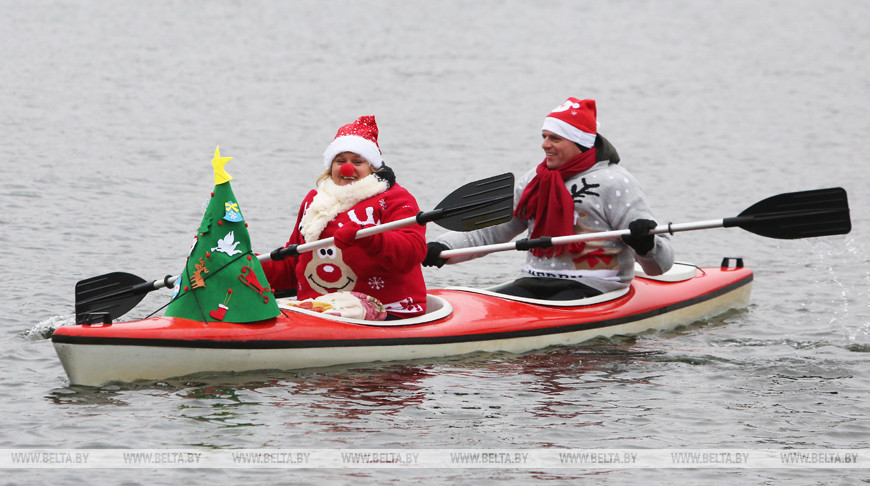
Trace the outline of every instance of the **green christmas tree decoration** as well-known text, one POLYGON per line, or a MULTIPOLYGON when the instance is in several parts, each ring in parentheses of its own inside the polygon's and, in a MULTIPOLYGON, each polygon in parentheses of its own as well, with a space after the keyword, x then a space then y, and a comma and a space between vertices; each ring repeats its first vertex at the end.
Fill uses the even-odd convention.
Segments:
POLYGON ((176 284, 176 292, 166 311, 167 316, 210 322, 216 321, 238 323, 255 322, 273 318, 280 314, 273 292, 269 285, 259 261, 252 251, 247 227, 229 182, 232 178, 224 169, 224 165, 233 157, 221 157, 218 146, 212 161, 215 187, 191 249, 184 269, 176 284))

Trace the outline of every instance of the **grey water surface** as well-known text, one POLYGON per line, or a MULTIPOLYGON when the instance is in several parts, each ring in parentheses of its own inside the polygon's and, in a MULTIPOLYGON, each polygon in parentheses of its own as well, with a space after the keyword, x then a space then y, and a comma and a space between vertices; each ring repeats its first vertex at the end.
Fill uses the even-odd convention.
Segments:
MULTIPOLYGON (((282 448, 483 449, 870 449, 868 354, 870 350, 870 272, 867 249, 870 169, 866 148, 870 124, 870 3, 841 0, 533 2, 483 0, 478 2, 158 1, 145 2, 0 0, 0 113, 0 221, 4 276, 0 282, 0 449, 278 449, 282 448), (210 159, 220 145, 256 251, 267 251, 285 243, 302 197, 322 170, 322 152, 340 126, 366 113, 377 116, 384 157, 424 209, 431 209, 452 190, 469 181, 508 171, 520 175, 541 161, 540 128, 544 116, 568 96, 597 99, 601 131, 618 148, 623 163, 643 184, 659 221, 687 222, 734 216, 758 200, 777 193, 840 186, 849 192, 854 230, 848 235, 808 240, 772 240, 734 228, 679 233, 672 238, 678 260, 715 267, 723 256, 740 256, 756 273, 750 307, 669 333, 651 333, 517 355, 501 354, 299 371, 219 375, 97 388, 70 386, 48 338, 53 328, 73 324, 73 289, 77 280, 118 270, 153 279, 179 272, 212 187, 210 159)), ((350 469, 56 469, 5 470, 0 483, 225 484, 254 481, 272 484, 413 484, 530 482, 616 484, 867 484, 867 469, 350 469)), ((524 257, 515 251, 424 273, 430 287, 493 285, 513 277, 524 257)), ((167 302, 168 290, 152 293, 124 319, 143 318, 167 302)), ((443 230, 430 224, 430 239, 443 230)))

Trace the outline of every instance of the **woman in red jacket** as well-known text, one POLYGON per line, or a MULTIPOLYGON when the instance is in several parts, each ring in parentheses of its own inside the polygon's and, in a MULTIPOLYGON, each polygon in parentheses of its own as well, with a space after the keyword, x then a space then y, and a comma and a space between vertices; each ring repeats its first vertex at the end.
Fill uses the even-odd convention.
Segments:
POLYGON ((378 131, 374 116, 363 116, 353 122, 341 127, 324 154, 325 171, 318 180, 315 188, 303 199, 293 231, 287 244, 302 244, 334 236, 335 244, 280 261, 263 262, 264 271, 272 287, 277 290, 296 289, 298 300, 314 298, 328 293, 352 291, 374 297, 384 304, 389 318, 404 318, 423 314, 426 309, 426 291, 421 264, 427 253, 425 227, 416 224, 355 240, 356 232, 363 228, 415 216, 420 211, 415 198, 397 183, 392 170, 384 164, 377 141, 378 131))

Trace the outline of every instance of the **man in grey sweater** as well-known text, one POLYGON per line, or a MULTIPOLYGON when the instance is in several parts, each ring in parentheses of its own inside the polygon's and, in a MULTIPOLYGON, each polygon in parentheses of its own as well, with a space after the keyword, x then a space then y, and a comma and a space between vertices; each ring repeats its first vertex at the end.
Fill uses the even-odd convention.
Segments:
POLYGON ((455 257, 448 260, 439 257, 440 251, 507 242, 527 230, 530 238, 550 237, 599 232, 629 228, 632 234, 622 238, 575 243, 530 249, 523 272, 524 276, 498 289, 501 293, 533 298, 555 300, 574 300, 628 287, 633 277, 635 260, 648 275, 661 275, 673 265, 673 252, 667 235, 649 235, 656 224, 644 194, 635 178, 618 164, 620 159, 614 147, 597 132, 597 115, 595 101, 569 98, 545 118, 542 131, 545 160, 518 180, 515 190, 514 217, 506 223, 470 232, 448 232, 429 244, 425 266, 439 266, 466 261, 480 256, 455 257))

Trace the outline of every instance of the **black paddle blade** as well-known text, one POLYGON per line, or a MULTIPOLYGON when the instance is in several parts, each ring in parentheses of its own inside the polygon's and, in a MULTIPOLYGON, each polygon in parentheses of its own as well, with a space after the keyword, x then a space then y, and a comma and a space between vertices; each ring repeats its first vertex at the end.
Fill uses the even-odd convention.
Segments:
POLYGON ((456 190, 445 198, 434 210, 418 216, 418 222, 424 224, 428 221, 432 221, 444 228, 455 231, 469 231, 490 226, 508 221, 512 218, 513 208, 514 177, 511 172, 469 183, 456 190))
POLYGON ((97 322, 108 322, 125 314, 139 303, 147 292, 154 289, 152 284, 135 275, 121 272, 115 272, 86 279, 78 282, 75 287, 75 311, 77 324, 85 324, 97 322))
POLYGON ((793 239, 843 234, 850 233, 851 223, 846 191, 842 188, 823 189, 781 194, 765 199, 746 209, 736 217, 723 219, 723 227, 738 226, 753 233, 763 236, 780 239, 793 239))

